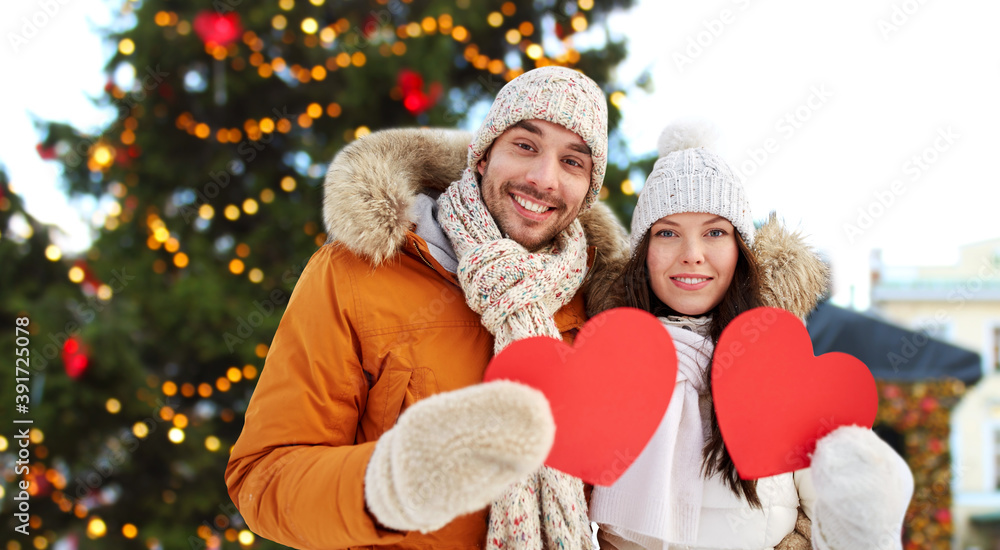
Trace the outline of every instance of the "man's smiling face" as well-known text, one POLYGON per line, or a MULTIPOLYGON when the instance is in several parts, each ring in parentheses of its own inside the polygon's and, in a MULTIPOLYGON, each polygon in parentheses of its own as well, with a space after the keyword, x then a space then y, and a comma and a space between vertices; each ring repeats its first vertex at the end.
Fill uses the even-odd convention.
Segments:
POLYGON ((495 140, 487 155, 476 165, 481 177, 481 186, 484 203, 503 233, 529 250, 536 250, 546 245, 577 218, 591 184, 592 161, 589 147, 580 136, 560 125, 540 120, 529 120, 520 122, 509 128, 495 140))

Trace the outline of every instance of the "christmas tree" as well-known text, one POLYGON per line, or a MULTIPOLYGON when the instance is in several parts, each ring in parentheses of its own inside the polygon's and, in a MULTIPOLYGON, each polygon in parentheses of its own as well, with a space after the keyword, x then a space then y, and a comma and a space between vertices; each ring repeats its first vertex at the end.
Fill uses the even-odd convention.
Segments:
MULTIPOLYGON (((0 385, 0 398, 18 423, 0 438, 5 548, 275 548, 248 531, 226 493, 223 476, 229 450, 241 431, 243 413, 289 295, 311 254, 326 241, 321 218, 322 180, 328 160, 347 143, 381 128, 413 126, 476 127, 471 112, 489 102, 506 81, 533 67, 556 63, 580 69, 602 85, 610 98, 612 141, 620 145, 617 104, 623 96, 610 77, 626 53, 625 44, 606 38, 600 48, 577 50, 573 39, 584 32, 601 34, 607 13, 630 6, 631 0, 524 0, 501 2, 409 0, 279 0, 257 3, 236 0, 147 2, 125 3, 122 16, 135 22, 128 30, 107 34, 118 49, 106 68, 110 79, 100 103, 113 108, 117 116, 97 135, 86 134, 64 124, 44 124, 38 153, 62 166, 68 195, 93 197, 103 207, 89 251, 71 257, 50 241, 55 229, 33 220, 0 174, 0 278, 3 288, 0 317, 11 337, 0 339, 4 357, 24 356, 22 383, 0 385)), ((613 147, 603 197, 627 220, 633 200, 621 191, 633 164, 613 147)))

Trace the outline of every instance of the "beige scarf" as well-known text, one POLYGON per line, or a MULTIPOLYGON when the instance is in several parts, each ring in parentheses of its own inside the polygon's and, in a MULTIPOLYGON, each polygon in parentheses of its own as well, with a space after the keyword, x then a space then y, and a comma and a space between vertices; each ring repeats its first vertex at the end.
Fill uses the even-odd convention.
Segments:
MULTIPOLYGON (((480 187, 472 170, 467 168, 459 181, 453 183, 439 198, 438 221, 451 242, 459 260, 457 275, 469 306, 481 315, 482 323, 495 337, 494 353, 498 353, 513 341, 534 336, 546 336, 562 339, 553 319, 553 314, 571 300, 581 285, 586 271, 586 242, 581 223, 577 219, 549 245, 536 252, 530 252, 514 241, 503 236, 481 198, 480 187)), ((592 537, 582 480, 544 466, 528 478, 510 487, 491 507, 487 549, 518 548, 539 550, 543 548, 578 549, 592 547, 592 537)))

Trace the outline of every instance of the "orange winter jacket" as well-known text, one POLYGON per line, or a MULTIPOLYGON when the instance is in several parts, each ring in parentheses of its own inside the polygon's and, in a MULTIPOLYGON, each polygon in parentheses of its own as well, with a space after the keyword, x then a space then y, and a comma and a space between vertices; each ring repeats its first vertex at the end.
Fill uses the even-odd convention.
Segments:
MULTIPOLYGON (((313 256, 296 285, 271 346, 247 412, 244 429, 232 453, 226 477, 230 493, 251 530, 265 537, 296 548, 313 550, 388 545, 392 548, 479 548, 486 536, 487 510, 460 517, 440 530, 429 534, 396 532, 380 528, 365 508, 363 479, 375 442, 408 406, 427 396, 479 383, 492 353, 493 338, 466 304, 456 279, 433 260, 423 240, 411 233, 404 252, 393 266, 375 269, 338 243, 325 245, 313 256)), ((586 319, 580 294, 554 317, 563 332, 580 328, 586 319)))
MULTIPOLYGON (((334 160, 327 178, 325 213, 328 231, 337 238, 315 252, 295 286, 269 350, 264 367, 247 410, 243 430, 232 451, 226 473, 228 491, 251 530, 265 538, 299 549, 383 548, 468 549, 484 547, 488 516, 487 509, 460 517, 434 533, 398 532, 380 527, 366 509, 363 476, 377 440, 409 406, 428 396, 480 383, 493 350, 493 338, 467 304, 456 279, 435 260, 409 220, 383 208, 388 201, 372 201, 372 187, 403 202, 429 183, 386 180, 407 172, 392 166, 376 174, 354 166, 349 153, 372 160, 371 148, 377 149, 378 162, 391 164, 413 150, 425 151, 424 162, 450 156, 461 169, 469 141, 468 134, 438 147, 410 131, 400 138, 389 135, 389 153, 385 152, 385 132, 374 133, 348 147, 334 160)), ((584 223, 591 249, 592 266, 587 281, 608 265, 607 258, 624 256, 625 233, 604 205, 597 205, 584 223)), ((580 292, 554 316, 557 325, 568 341, 585 320, 584 293, 580 292)), ((439 183, 456 179, 454 171, 440 178, 439 183)))

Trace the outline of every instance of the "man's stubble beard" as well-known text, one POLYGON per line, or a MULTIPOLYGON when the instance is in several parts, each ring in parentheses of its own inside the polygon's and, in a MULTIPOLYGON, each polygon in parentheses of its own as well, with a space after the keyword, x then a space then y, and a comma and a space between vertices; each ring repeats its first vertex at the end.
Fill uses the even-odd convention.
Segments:
MULTIPOLYGON (((508 199, 509 192, 512 188, 536 200, 553 203, 559 209, 565 209, 565 203, 560 199, 540 196, 534 189, 528 186, 515 189, 513 181, 506 181, 498 185, 488 185, 489 169, 489 163, 487 162, 482 175, 477 174, 479 180, 481 194, 484 204, 500 230, 504 238, 510 238, 510 228, 502 216, 505 212, 509 217, 519 216, 508 199)), ((535 252, 552 242, 555 238, 577 219, 579 215, 579 211, 562 227, 553 227, 549 229, 535 242, 524 243, 514 239, 519 244, 530 252, 535 252)))

